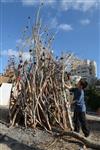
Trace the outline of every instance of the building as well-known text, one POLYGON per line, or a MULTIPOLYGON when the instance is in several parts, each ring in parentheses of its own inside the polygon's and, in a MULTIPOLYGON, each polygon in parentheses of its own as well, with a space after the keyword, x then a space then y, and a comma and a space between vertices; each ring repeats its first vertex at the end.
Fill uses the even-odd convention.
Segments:
POLYGON ((79 65, 78 63, 76 67, 77 68, 72 69, 71 71, 71 75, 75 75, 80 76, 86 80, 87 80, 90 84, 92 80, 92 83, 95 79, 97 75, 97 66, 95 61, 85 60, 84 61, 80 61, 79 65))
POLYGON ((9 81, 9 77, 4 76, 0 76, 0 85, 3 83, 8 83, 9 81))

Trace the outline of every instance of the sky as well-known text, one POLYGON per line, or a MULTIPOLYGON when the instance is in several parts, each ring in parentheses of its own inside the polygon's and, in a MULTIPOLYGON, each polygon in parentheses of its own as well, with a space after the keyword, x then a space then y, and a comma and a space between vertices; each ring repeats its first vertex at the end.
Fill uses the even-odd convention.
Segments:
MULTIPOLYGON (((100 79, 100 0, 46 0, 42 1, 44 4, 41 9, 41 15, 42 25, 48 27, 51 33, 55 33, 55 38, 52 47, 56 56, 60 56, 62 52, 72 52, 81 59, 86 59, 95 60, 97 64, 97 75, 100 79)), ((36 18, 36 14, 38 9, 41 2, 40 0, 1 0, 0 3, 0 72, 2 73, 7 65, 9 56, 12 55, 18 56, 17 45, 19 45, 22 41, 21 39, 26 26, 28 26, 31 33, 32 24, 33 25, 34 23, 36 18), (29 19, 30 16, 30 21, 29 19)), ((26 51, 24 56, 27 58, 28 53, 26 51)))

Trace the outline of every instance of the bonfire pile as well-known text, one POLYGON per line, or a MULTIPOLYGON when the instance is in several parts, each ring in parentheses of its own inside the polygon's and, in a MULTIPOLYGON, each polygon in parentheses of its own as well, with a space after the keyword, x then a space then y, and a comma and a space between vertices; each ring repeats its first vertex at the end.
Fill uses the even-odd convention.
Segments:
POLYGON ((40 11, 39 9, 37 14, 36 21, 36 22, 33 28, 32 33, 31 40, 35 42, 34 43, 32 42, 34 46, 29 50, 30 58, 28 61, 24 61, 22 57, 22 53, 20 53, 19 58, 19 64, 17 68, 15 71, 16 78, 13 87, 10 101, 9 110, 10 122, 12 126, 16 124, 21 124, 25 126, 25 127, 29 127, 36 128, 36 126, 40 126, 46 129, 47 130, 52 130, 52 126, 57 126, 65 130, 72 129, 72 124, 70 112, 70 101, 68 100, 65 88, 65 82, 67 82, 66 74, 65 72, 67 64, 70 64, 72 67, 75 63, 75 62, 72 54, 68 54, 64 55, 59 58, 55 58, 51 49, 51 44, 54 38, 54 35, 49 37, 47 29, 42 30, 41 27, 41 23, 39 15, 40 11))

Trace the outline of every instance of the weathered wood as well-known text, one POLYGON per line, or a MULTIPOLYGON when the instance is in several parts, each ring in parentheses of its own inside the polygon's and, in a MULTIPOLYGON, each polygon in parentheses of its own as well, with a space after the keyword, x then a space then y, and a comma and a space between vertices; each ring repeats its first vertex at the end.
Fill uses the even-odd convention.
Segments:
MULTIPOLYGON (((41 5, 37 13, 36 20, 35 24, 32 29, 32 35, 30 35, 30 40, 34 41, 34 45, 31 44, 30 47, 33 47, 29 50, 30 56, 30 60, 28 61, 23 60, 22 56, 24 51, 25 45, 23 48, 20 52, 19 63, 17 68, 16 69, 17 72, 15 81, 11 96, 9 111, 9 115, 11 124, 13 125, 16 123, 20 124, 19 123, 23 120, 23 124, 26 127, 30 126, 35 128, 38 124, 45 128, 47 130, 52 130, 52 125, 56 125, 63 129, 64 130, 71 129, 72 131, 73 127, 69 108, 70 102, 68 105, 68 100, 65 89, 65 73, 66 63, 73 63, 72 58, 73 60, 73 54, 67 54, 58 59, 55 58, 52 52, 51 45, 52 42, 54 38, 53 34, 50 39, 48 36, 48 29, 45 30, 41 29, 42 25, 41 26, 40 11, 41 5), (40 35, 42 34, 43 36, 40 35)), ((26 43, 26 48, 27 46, 27 41, 26 37, 23 37, 26 43)))
POLYGON ((80 134, 73 131, 66 131, 66 132, 59 130, 55 129, 56 131, 56 133, 54 134, 57 138, 58 137, 62 138, 67 136, 75 138, 83 143, 87 148, 91 148, 95 149, 100 150, 100 144, 93 141, 88 138, 85 137, 80 134), (57 132, 58 132, 58 133, 57 134, 57 132))

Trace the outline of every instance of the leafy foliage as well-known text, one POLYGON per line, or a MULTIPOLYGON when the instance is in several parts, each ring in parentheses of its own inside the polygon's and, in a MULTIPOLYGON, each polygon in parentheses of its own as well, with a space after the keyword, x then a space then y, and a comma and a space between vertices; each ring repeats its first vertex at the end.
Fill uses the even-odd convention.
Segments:
POLYGON ((96 111, 99 107, 100 109, 100 90, 96 89, 96 87, 94 86, 93 86, 89 87, 90 88, 86 91, 86 95, 87 99, 86 97, 87 101, 87 105, 91 110, 96 111))

